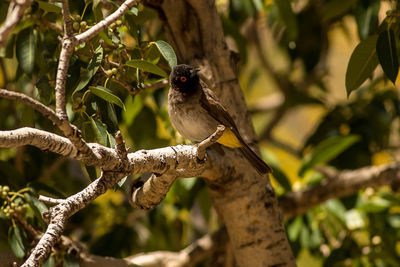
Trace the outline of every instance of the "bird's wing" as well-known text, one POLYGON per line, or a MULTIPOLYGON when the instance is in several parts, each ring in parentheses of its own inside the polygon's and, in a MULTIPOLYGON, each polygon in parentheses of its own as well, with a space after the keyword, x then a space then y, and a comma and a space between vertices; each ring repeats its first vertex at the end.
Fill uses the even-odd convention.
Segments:
POLYGON ((240 134, 236 125, 234 121, 228 112, 220 103, 217 97, 213 91, 206 87, 204 83, 202 83, 202 94, 200 98, 200 103, 203 108, 208 111, 209 114, 217 121, 221 124, 228 128, 234 133, 241 143, 245 143, 240 134))

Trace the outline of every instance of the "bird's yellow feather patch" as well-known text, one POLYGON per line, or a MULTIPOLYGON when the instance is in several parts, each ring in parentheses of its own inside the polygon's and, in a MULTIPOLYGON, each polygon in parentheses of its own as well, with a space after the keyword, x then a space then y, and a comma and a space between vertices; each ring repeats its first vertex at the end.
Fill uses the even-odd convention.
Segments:
POLYGON ((225 146, 232 148, 237 148, 242 146, 242 145, 234 133, 229 129, 225 129, 224 133, 223 134, 218 140, 217 142, 225 146))

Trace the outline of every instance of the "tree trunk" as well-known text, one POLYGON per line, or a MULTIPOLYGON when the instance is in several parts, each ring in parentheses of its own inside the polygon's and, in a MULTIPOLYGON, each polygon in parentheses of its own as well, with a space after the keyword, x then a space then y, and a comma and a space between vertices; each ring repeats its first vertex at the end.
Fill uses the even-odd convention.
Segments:
MULTIPOLYGON (((218 166, 209 177, 205 177, 210 190, 214 205, 226 226, 234 252, 235 258, 239 266, 295 266, 295 260, 288 243, 276 197, 267 175, 260 177, 247 161, 236 152, 231 150, 227 150, 223 157, 214 153, 210 153, 210 160, 218 166)), ((242 135, 248 143, 254 143, 256 139, 236 73, 232 53, 228 50, 219 16, 213 0, 147 0, 146 4, 158 10, 160 17, 164 22, 164 27, 169 43, 174 47, 179 62, 201 67, 203 78, 214 91, 235 120, 242 135)))

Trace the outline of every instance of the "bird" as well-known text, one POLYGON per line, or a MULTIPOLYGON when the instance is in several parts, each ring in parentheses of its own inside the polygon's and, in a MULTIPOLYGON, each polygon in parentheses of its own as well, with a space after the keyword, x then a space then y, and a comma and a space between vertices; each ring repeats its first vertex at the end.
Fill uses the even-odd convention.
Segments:
POLYGON ((237 127, 233 119, 212 90, 201 80, 198 73, 199 69, 193 67, 185 64, 175 65, 169 76, 170 86, 168 94, 168 112, 170 120, 175 129, 185 138, 195 142, 200 142, 207 138, 214 133, 219 125, 223 125, 225 129, 222 135, 216 142, 226 147, 238 149, 257 171, 261 175, 272 172, 271 168, 251 149, 241 136, 237 127))

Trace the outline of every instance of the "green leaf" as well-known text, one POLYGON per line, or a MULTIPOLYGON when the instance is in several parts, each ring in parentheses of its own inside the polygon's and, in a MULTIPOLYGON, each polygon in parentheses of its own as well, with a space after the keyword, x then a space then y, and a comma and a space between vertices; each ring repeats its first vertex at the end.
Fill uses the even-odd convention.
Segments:
POLYGON ((395 36, 392 29, 383 31, 379 35, 376 45, 376 50, 378 58, 384 72, 389 79, 395 84, 399 69, 399 64, 397 55, 396 44, 395 36))
POLYGON ((122 114, 124 122, 128 125, 131 125, 136 116, 137 116, 143 107, 143 103, 142 99, 140 95, 135 95, 137 96, 129 96, 126 101, 126 111, 122 114))
POLYGON ((337 218, 343 223, 347 222, 346 221, 346 209, 342 202, 340 200, 336 199, 330 199, 332 200, 328 200, 324 205, 325 209, 332 214, 337 218))
POLYGON ((95 18, 95 21, 98 22, 103 19, 103 14, 101 9, 101 5, 100 7, 99 4, 101 1, 102 0, 93 0, 92 10, 95 18))
POLYGON ((171 69, 175 66, 177 65, 177 58, 175 53, 173 49, 167 42, 160 40, 156 42, 155 43, 161 54, 165 59, 168 63, 171 69))
POLYGON ((88 166, 86 165, 84 166, 88 175, 90 180, 93 181, 97 179, 97 177, 96 168, 92 166, 88 166))
POLYGON ((24 240, 23 231, 17 226, 19 225, 14 225, 9 228, 8 239, 11 248, 13 252, 17 258, 23 258, 25 255, 25 251, 26 249, 24 245, 24 240))
POLYGON ((36 88, 37 87, 41 102, 42 102, 47 105, 50 104, 54 89, 53 91, 53 89, 50 85, 48 77, 46 75, 43 75, 37 80, 36 84, 36 88))
POLYGON ((300 234, 301 230, 303 226, 303 221, 302 216, 299 216, 295 218, 293 222, 291 222, 287 228, 288 237, 291 242, 295 242, 298 238, 300 234))
POLYGON ((383 211, 389 208, 391 205, 390 201, 380 198, 373 198, 373 199, 361 202, 362 203, 357 206, 357 209, 361 211, 370 213, 379 212, 383 211))
POLYGON ((91 125, 95 135, 97 141, 101 144, 105 146, 107 145, 107 133, 104 126, 101 121, 100 121, 96 118, 94 118, 90 117, 90 119, 91 125))
POLYGON ((50 13, 51 12, 60 14, 62 10, 61 7, 56 4, 46 2, 42 1, 35 1, 39 4, 39 8, 45 11, 46 12, 50 13))
POLYGON ((94 94, 108 102, 111 103, 115 104, 122 108, 124 111, 125 109, 125 107, 122 101, 119 97, 115 95, 108 89, 104 87, 100 86, 95 86, 97 87, 91 86, 89 88, 90 92, 94 94))
POLYGON ((148 72, 167 78, 168 76, 166 73, 166 72, 156 65, 150 62, 143 60, 139 59, 135 59, 127 62, 126 63, 127 66, 130 67, 136 68, 146 72, 148 72))
POLYGON ((286 30, 288 34, 289 41, 293 41, 297 39, 298 35, 298 31, 297 20, 295 15, 292 9, 291 4, 289 0, 280 0, 278 1, 274 1, 275 5, 276 4, 279 11, 280 17, 286 26, 286 30))
POLYGON ((36 49, 36 36, 34 32, 33 28, 26 28, 19 33, 16 42, 16 53, 19 64, 21 68, 25 73, 29 75, 33 73, 34 64, 36 49))
POLYGON ((360 137, 356 135, 349 135, 345 136, 337 136, 326 139, 321 142, 315 147, 311 153, 307 154, 304 158, 301 166, 299 170, 299 176, 303 176, 306 171, 318 164, 323 162, 327 162, 333 159, 352 145, 356 142, 360 140, 360 137))
POLYGON ((43 267, 54 267, 55 265, 55 260, 53 255, 51 255, 48 257, 49 258, 45 260, 42 266, 43 267))
POLYGON ((96 73, 100 65, 103 58, 103 48, 100 46, 98 46, 95 51, 93 57, 90 61, 88 65, 87 69, 83 75, 83 76, 81 80, 74 91, 74 93, 81 90, 88 84, 91 79, 96 73))
POLYGON ((63 262, 63 266, 66 267, 77 267, 81 266, 79 264, 79 260, 75 257, 69 254, 65 254, 64 257, 63 262))
POLYGON ((26 200, 30 205, 36 217, 39 221, 41 225, 41 226, 45 228, 46 226, 45 222, 43 220, 42 214, 48 210, 47 206, 42 202, 40 201, 35 197, 25 192, 24 197, 26 200))
POLYGON ((373 35, 360 42, 354 50, 350 58, 346 73, 346 87, 347 95, 349 96, 351 92, 357 89, 367 78, 371 76, 379 62, 376 53, 376 44, 378 37, 377 35, 373 35))
POLYGON ((322 20, 324 23, 328 23, 332 20, 336 18, 338 18, 349 12, 349 10, 353 8, 357 1, 358 0, 336 0, 334 1, 328 1, 323 5, 322 14, 322 20))

